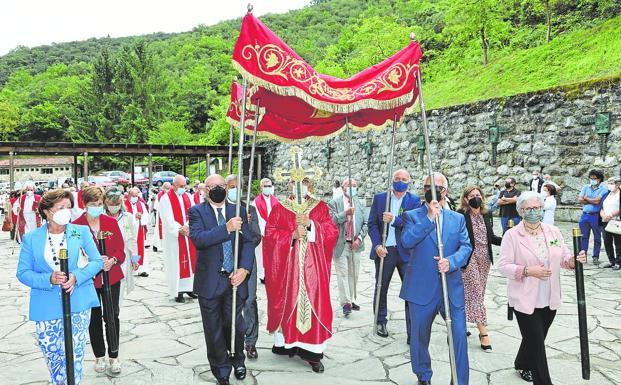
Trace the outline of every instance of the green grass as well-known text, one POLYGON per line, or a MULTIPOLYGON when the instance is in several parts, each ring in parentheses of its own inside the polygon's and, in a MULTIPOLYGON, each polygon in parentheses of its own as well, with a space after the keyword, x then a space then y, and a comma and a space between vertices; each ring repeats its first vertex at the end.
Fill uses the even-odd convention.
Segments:
POLYGON ((424 95, 427 108, 434 109, 547 89, 561 87, 573 87, 578 83, 610 79, 618 82, 621 77, 621 17, 617 17, 590 29, 579 30, 559 36, 549 43, 533 48, 514 51, 507 55, 493 60, 486 66, 481 65, 472 67, 457 74, 451 74, 424 85, 424 95))

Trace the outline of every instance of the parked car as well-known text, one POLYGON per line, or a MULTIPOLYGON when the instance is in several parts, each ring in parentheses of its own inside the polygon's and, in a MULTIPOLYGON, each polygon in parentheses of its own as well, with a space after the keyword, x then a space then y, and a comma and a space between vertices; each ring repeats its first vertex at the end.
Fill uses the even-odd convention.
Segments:
POLYGON ((94 184, 98 186, 104 187, 115 186, 116 184, 114 180, 110 177, 103 175, 99 175, 95 176, 89 176, 88 178, 88 182, 94 184))
POLYGON ((110 177, 113 181, 117 181, 120 179, 129 179, 129 174, 125 172, 121 171, 106 171, 101 173, 101 175, 104 175, 110 177))
MULTIPOLYGON (((161 171, 153 174, 152 185, 155 186, 160 186, 164 183, 166 182, 173 183, 174 177, 179 174, 173 171, 161 171)), ((186 177, 186 183, 189 184, 189 178, 186 177)))
MULTIPOLYGON (((144 174, 138 173, 134 173, 134 184, 137 185, 148 184, 148 178, 143 175, 144 174)), ((131 184, 131 177, 129 174, 124 178, 118 178, 117 183, 125 186, 131 184)))

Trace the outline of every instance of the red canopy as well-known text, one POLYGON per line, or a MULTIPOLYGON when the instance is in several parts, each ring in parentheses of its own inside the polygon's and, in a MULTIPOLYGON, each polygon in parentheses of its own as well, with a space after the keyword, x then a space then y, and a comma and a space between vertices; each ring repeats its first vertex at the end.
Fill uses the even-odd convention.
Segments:
MULTIPOLYGON (((414 106, 418 93, 416 78, 422 52, 417 42, 413 41, 393 56, 345 80, 318 73, 270 30, 249 12, 243 20, 239 38, 236 43, 233 55, 233 64, 253 86, 248 95, 253 106, 260 100, 261 118, 257 131, 282 140, 296 140, 311 137, 324 137, 336 134, 345 127, 345 120, 348 116, 350 123, 354 129, 382 128, 394 120, 400 121, 414 106)), ((241 110, 241 87, 234 84, 228 116, 229 120, 239 125, 241 110)), ((254 120, 246 116, 246 129, 251 131, 254 120)))

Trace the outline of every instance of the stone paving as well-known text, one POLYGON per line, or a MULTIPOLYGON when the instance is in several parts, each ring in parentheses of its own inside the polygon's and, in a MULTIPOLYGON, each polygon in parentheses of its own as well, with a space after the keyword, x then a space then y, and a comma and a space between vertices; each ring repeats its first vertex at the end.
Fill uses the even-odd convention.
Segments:
MULTIPOLYGON (((195 299, 179 305, 166 295, 165 275, 162 269, 162 254, 148 251, 153 273, 147 278, 137 278, 137 288, 124 302, 121 311, 121 335, 120 356, 123 366, 122 375, 96 374, 93 369, 94 356, 88 346, 83 385, 122 385, 207 384, 216 382, 209 370, 198 304, 195 299)), ((248 376, 242 383, 231 376, 231 384, 338 384, 343 385, 416 384, 416 378, 411 371, 408 346, 405 341, 405 325, 402 301, 398 297, 400 282, 394 278, 389 293, 389 338, 376 337, 372 332, 373 265, 365 255, 361 265, 360 300, 361 310, 344 319, 338 307, 335 275, 332 280, 333 306, 335 310, 334 334, 325 353, 325 374, 315 374, 302 360, 274 356, 271 352, 272 338, 262 329, 258 343, 259 359, 247 362, 248 376)), ((558 313, 547 339, 547 349, 553 382, 557 385, 591 384, 608 385, 621 384, 621 272, 595 268, 589 265, 585 268, 591 359, 591 381, 581 380, 575 286, 572 272, 564 271, 562 278, 564 304, 558 313)), ((8 265, 0 273, 0 385, 46 385, 48 374, 41 352, 35 342, 33 322, 28 321, 28 289, 15 279, 15 270, 19 249, 9 242, 7 232, 0 235, 0 256, 8 265)), ((479 348, 476 329, 470 326, 473 336, 468 339, 470 362, 470 383, 476 385, 516 385, 525 383, 513 371, 513 362, 520 340, 517 322, 506 320, 506 280, 492 267, 486 298, 493 353, 485 353, 479 348)), ((445 325, 438 317, 433 327, 430 350, 434 369, 433 384, 449 384, 450 375, 445 325)), ((260 322, 264 328, 266 318, 264 285, 259 285, 259 300, 260 322)), ((572 224, 565 223, 560 225, 569 243, 572 224)))

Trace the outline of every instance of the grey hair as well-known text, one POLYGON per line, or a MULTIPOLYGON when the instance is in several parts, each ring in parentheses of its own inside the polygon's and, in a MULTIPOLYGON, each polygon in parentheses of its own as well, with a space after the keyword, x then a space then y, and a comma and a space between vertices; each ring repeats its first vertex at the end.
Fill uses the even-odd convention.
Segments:
POLYGON ((264 186, 264 184, 270 182, 268 183, 272 183, 272 181, 268 178, 262 178, 260 182, 260 186, 264 186))
MULTIPOLYGON (((449 182, 447 177, 443 174, 439 172, 433 172, 434 177, 434 181, 436 176, 441 176, 444 180, 446 184, 445 188, 448 189, 449 187, 449 182)), ((429 178, 429 174, 426 174, 423 179, 423 184, 425 183, 427 179, 431 179, 429 178)))
POLYGON ((238 179, 237 175, 233 174, 228 175, 225 179, 225 183, 229 183, 231 181, 236 180, 238 179))
POLYGON ((521 193, 521 194, 518 198, 516 203, 516 207, 519 213, 523 213, 522 207, 526 202, 533 199, 537 199, 542 208, 544 204, 544 199, 542 195, 536 192, 532 191, 526 191, 521 193))

